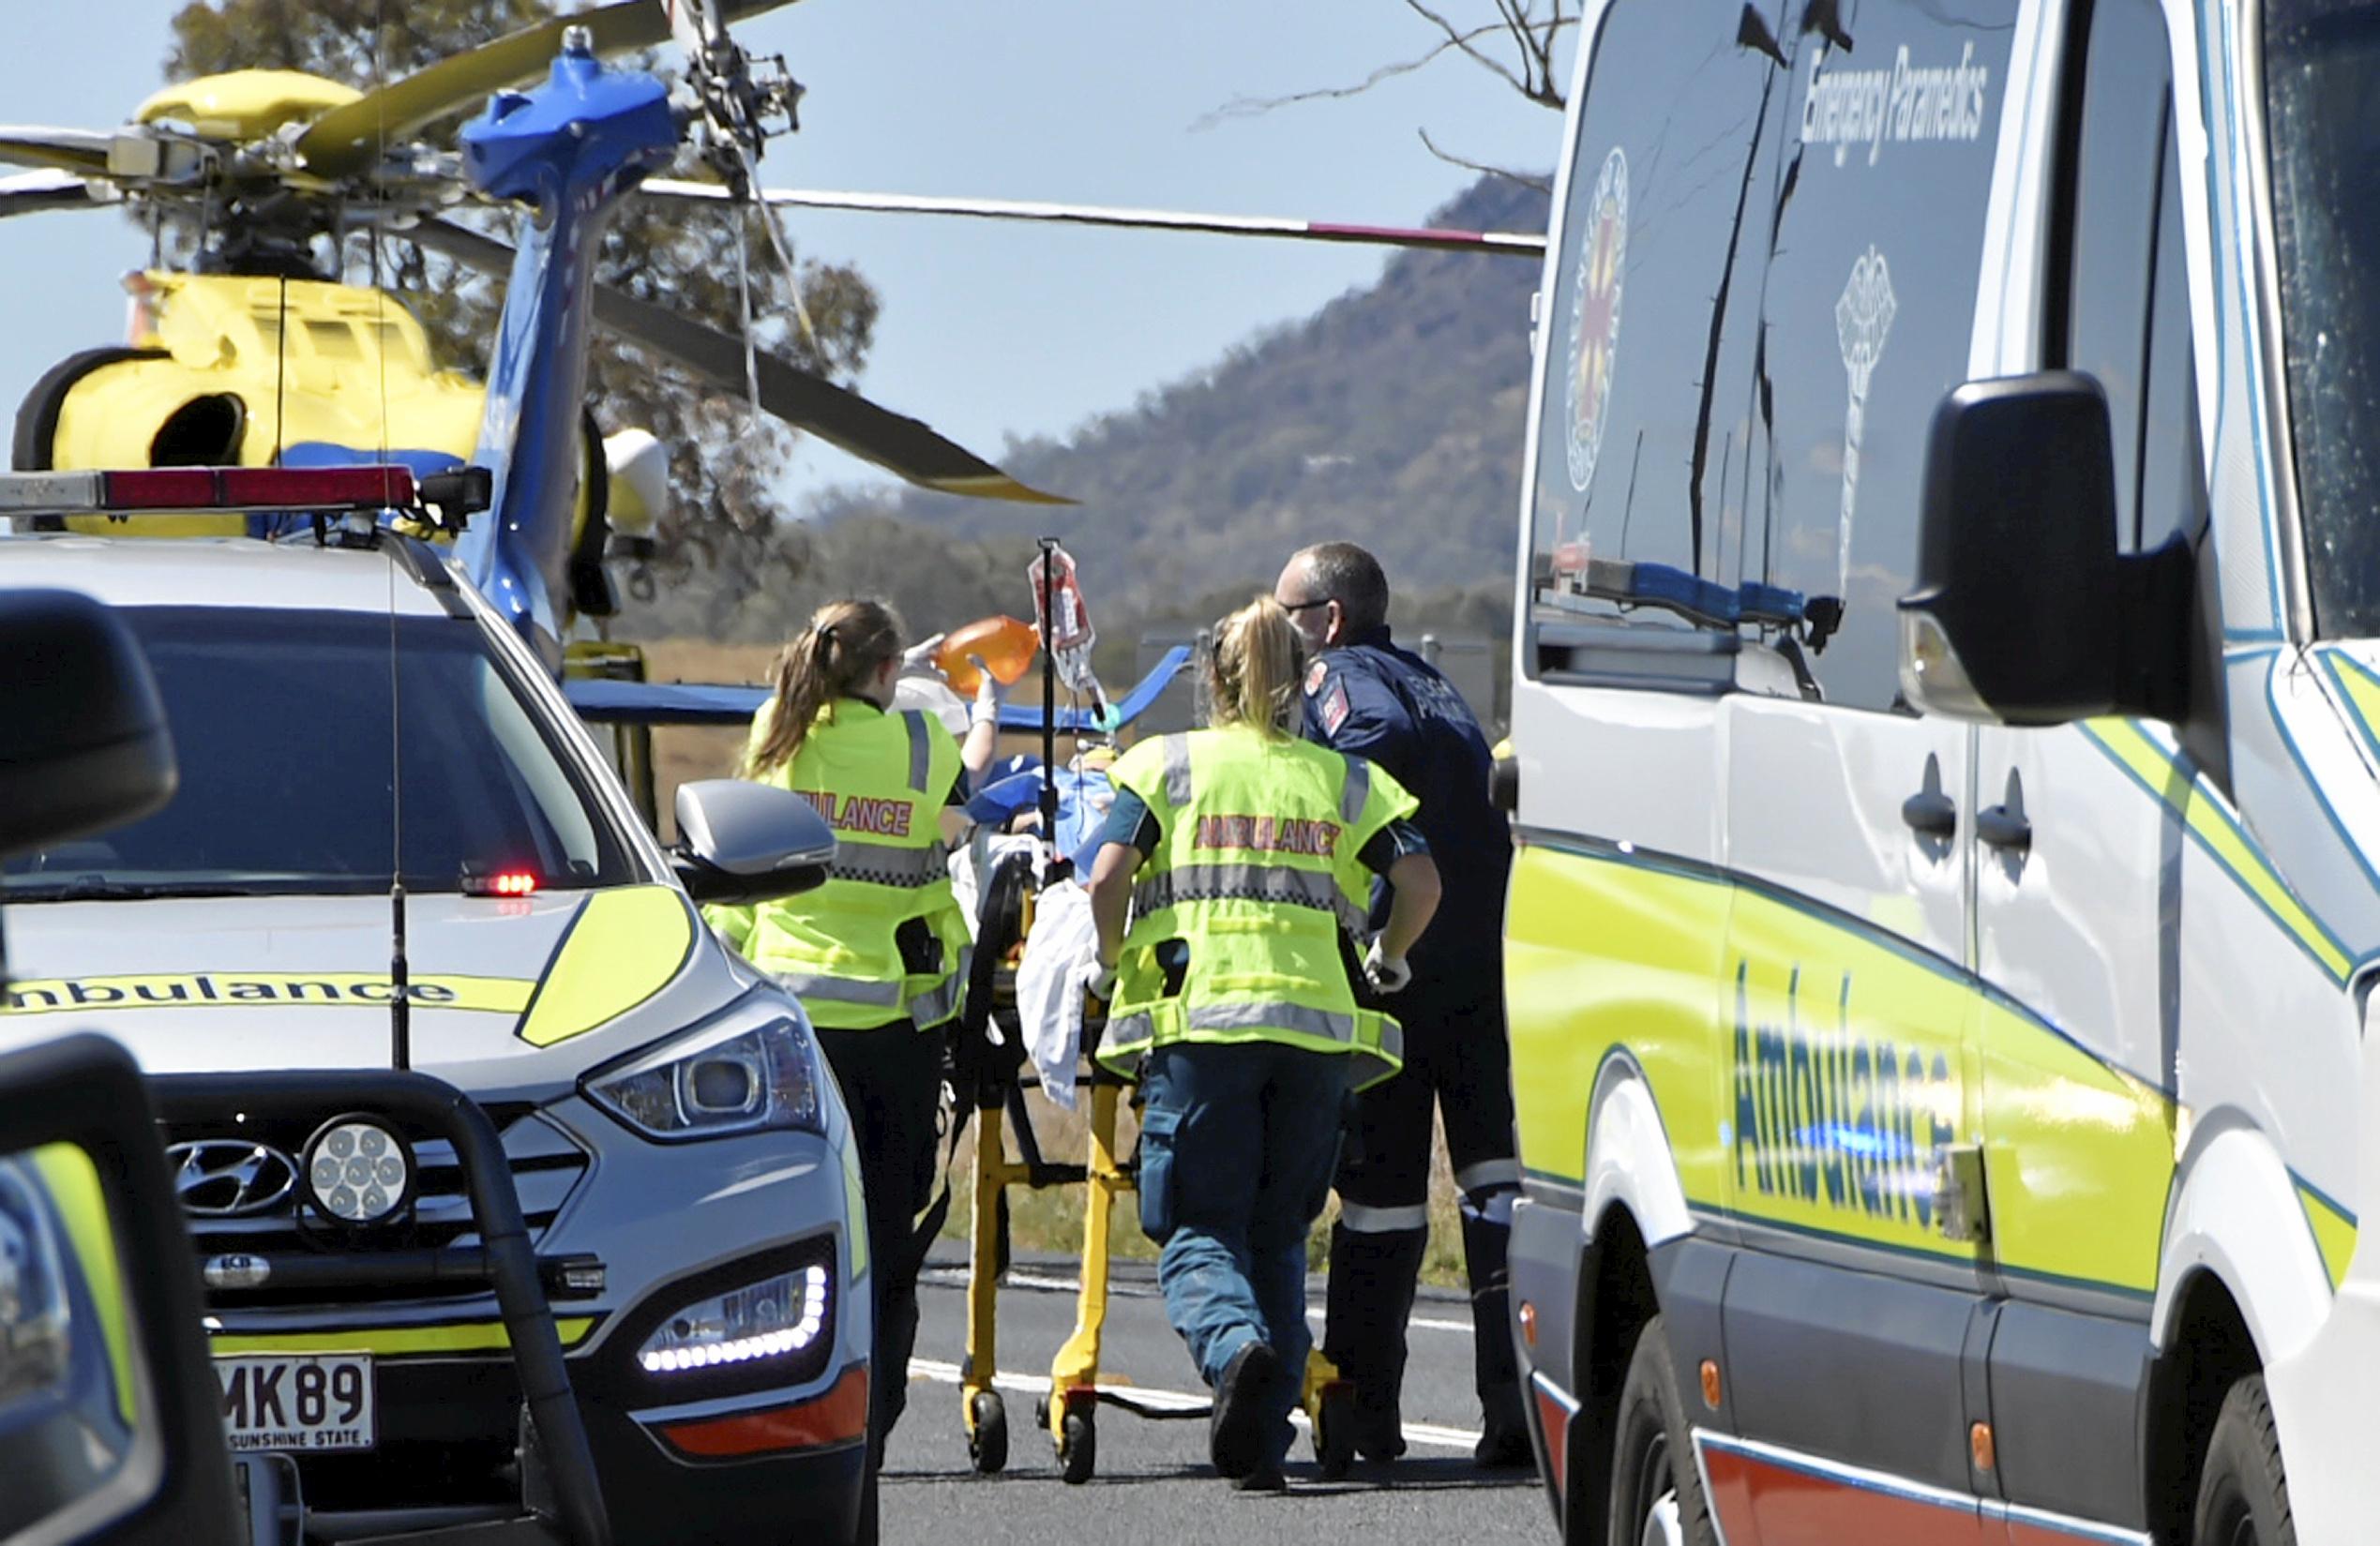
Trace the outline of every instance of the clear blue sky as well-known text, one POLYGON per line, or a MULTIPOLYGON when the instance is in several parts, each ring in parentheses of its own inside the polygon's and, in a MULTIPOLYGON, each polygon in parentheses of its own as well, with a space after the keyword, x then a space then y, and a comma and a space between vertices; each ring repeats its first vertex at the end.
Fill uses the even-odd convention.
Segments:
MULTIPOLYGON (((1233 98, 1340 84, 1427 48, 1432 33, 1397 0, 808 0, 736 29, 755 52, 782 52, 807 90, 802 133, 774 144, 763 173, 778 184, 1211 209, 1376 223, 1414 223, 1470 180, 1423 149, 1417 128, 1452 152, 1504 165, 1551 167, 1559 121, 1452 55, 1352 100, 1303 104, 1197 129, 1197 119, 1233 98)), ((1377 251, 1188 236, 1014 227, 887 216, 797 213, 792 232, 803 253, 857 263, 883 294, 884 313, 862 390, 997 459, 1009 436, 1064 431, 1210 362, 1254 330, 1299 317, 1379 272, 1377 251)), ((121 341, 124 306, 116 277, 143 261, 146 245, 120 214, 99 210, 0 220, 0 406, 8 415, 47 365, 76 349, 121 341)), ((121 120, 156 85, 175 0, 84 0, 12 16, 4 120, 104 129, 121 120)), ((866 465, 806 441, 796 458, 797 490, 873 476, 866 465)), ((1489 15, 1486 0, 1454 1, 1449 13, 1489 15)))

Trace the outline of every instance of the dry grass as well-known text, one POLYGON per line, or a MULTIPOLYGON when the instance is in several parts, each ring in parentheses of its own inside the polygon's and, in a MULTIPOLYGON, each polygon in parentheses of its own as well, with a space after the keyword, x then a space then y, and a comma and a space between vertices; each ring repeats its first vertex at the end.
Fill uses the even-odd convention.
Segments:
MULTIPOLYGON (((658 811, 663 841, 675 841, 673 815, 675 788, 685 781, 732 775, 747 739, 743 728, 665 727, 652 732, 658 811)), ((778 650, 774 646, 716 644, 700 640, 673 639, 643 644, 650 681, 704 683, 759 683, 769 680, 778 650)))
MULTIPOLYGON (((1011 1248, 1017 1254, 1050 1253, 1079 1258, 1084 1241, 1086 1190, 1077 1185, 1045 1189, 1013 1188, 1008 1195, 1011 1248)), ((1456 1193, 1441 1133, 1434 1135, 1429 1235, 1421 1281, 1438 1286, 1462 1287, 1465 1280, 1456 1193)), ((1056 1163, 1081 1163, 1088 1151, 1087 1111, 1072 1114, 1031 1092, 1026 1102, 1044 1159, 1056 1163)), ((971 1132, 952 1170, 953 1203, 942 1232, 945 1238, 965 1239, 971 1231, 974 1134, 971 1132)), ((1151 1260, 1157 1254, 1127 1201, 1110 1221, 1110 1254, 1117 1258, 1151 1260)), ((1327 1262, 1329 1232, 1337 1211, 1335 1196, 1308 1237, 1308 1261, 1318 1271, 1327 1262)), ((1118 1151, 1128 1154, 1136 1137, 1136 1126, 1129 1112, 1119 1117, 1118 1151)))

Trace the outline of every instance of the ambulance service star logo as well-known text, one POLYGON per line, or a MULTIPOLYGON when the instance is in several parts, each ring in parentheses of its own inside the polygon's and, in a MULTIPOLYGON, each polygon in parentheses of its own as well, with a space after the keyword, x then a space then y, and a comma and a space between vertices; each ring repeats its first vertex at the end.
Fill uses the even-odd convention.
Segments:
POLYGON ((1872 379, 1881 358, 1897 308, 1886 258, 1873 244, 1857 260, 1834 309, 1848 390, 1844 438, 1842 494, 1838 523, 1838 596, 1847 595, 1864 415, 1872 379))
POLYGON ((1615 147, 1604 161, 1588 204, 1574 284, 1566 390, 1568 473, 1575 490, 1584 493, 1592 481, 1607 413, 1619 334, 1627 231, 1628 176, 1624 153, 1615 147))

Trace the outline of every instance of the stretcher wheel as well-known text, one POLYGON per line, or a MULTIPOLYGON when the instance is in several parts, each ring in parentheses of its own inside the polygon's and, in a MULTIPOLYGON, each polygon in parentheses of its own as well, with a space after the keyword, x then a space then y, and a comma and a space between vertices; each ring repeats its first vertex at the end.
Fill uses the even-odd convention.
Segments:
POLYGON ((975 1472, 985 1475, 998 1474, 1004 1468, 1008 1455, 1008 1431, 1003 1401, 996 1391, 985 1390, 972 1396, 971 1406, 972 1429, 968 1435, 969 1454, 975 1472))
POLYGON ((1062 1417, 1058 1447, 1063 1479, 1069 1485, 1079 1485, 1088 1481, 1094 1473, 1096 1455, 1096 1432, 1092 1415, 1090 1411, 1066 1412, 1062 1417))
POLYGON ((1324 1386, 1318 1398, 1313 1421, 1314 1443, 1320 1479, 1327 1481, 1344 1480, 1350 1473, 1356 1454, 1355 1418, 1351 1388, 1342 1380, 1324 1386))

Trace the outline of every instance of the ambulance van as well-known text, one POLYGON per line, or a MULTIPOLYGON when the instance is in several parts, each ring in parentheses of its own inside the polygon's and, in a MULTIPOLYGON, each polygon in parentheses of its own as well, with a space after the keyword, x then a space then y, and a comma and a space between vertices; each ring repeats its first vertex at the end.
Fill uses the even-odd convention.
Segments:
POLYGON ((2357 1213, 2380 1193, 2380 1059, 2368 1051, 2380 916, 2380 5, 2317 0, 1587 0, 1538 323, 1514 634, 1518 847, 1505 944, 1522 1162, 1511 1296, 1543 1470, 1565 1539, 1636 1546, 2081 1541, 2334 1546, 2379 1540, 2380 1262, 2357 1249, 2357 1213))

